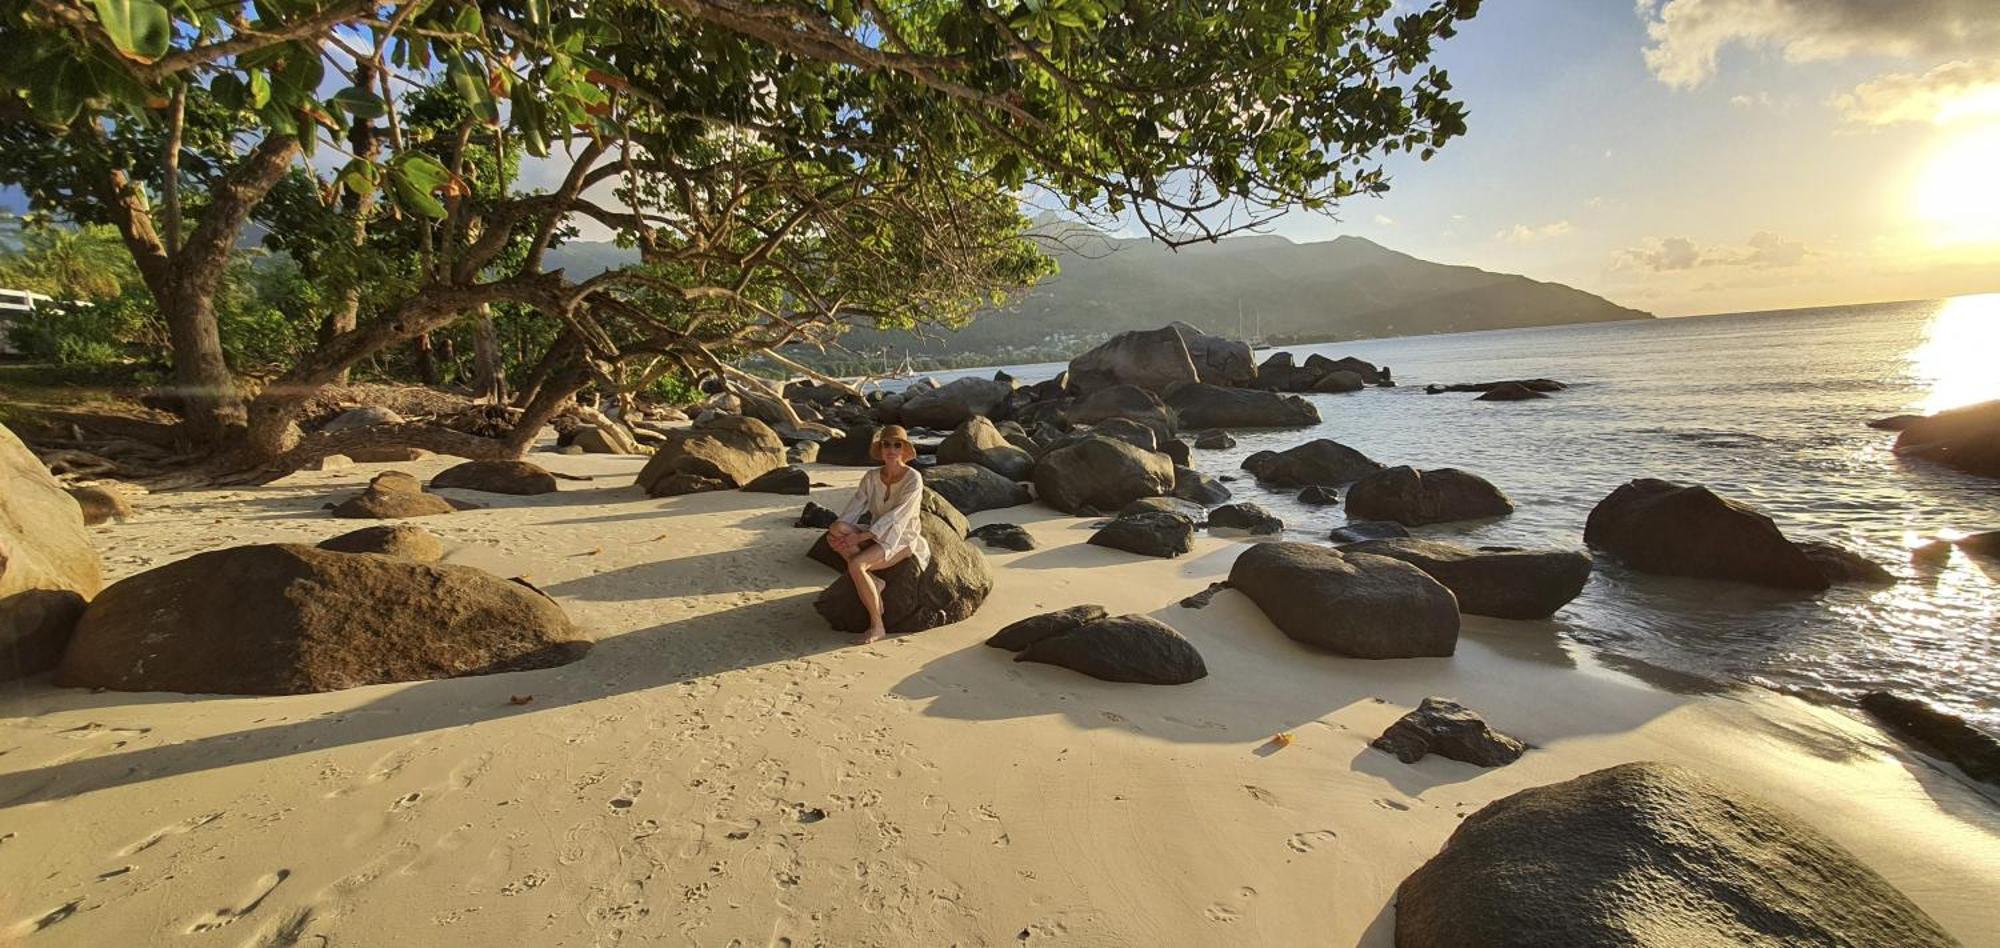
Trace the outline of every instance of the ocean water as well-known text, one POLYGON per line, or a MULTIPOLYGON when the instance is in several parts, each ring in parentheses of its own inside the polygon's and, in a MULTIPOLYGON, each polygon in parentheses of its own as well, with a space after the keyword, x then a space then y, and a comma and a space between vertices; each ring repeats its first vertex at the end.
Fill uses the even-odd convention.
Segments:
MULTIPOLYGON (((1518 510, 1496 521, 1418 528, 1418 536, 1472 545, 1579 546, 1588 511, 1617 486, 1638 476, 1701 484, 1765 511, 1791 537, 1833 539, 1883 564, 1898 577, 1893 587, 1844 586, 1810 596, 1736 584, 1638 574, 1603 556, 1584 593, 1547 622, 1517 623, 1525 639, 1553 634, 1596 652, 1608 664, 1677 681, 1749 682, 1831 701, 1882 688, 1918 695, 2000 730, 2000 563, 1956 554, 1940 568, 1913 566, 1908 549, 1932 536, 2000 529, 2000 483, 1897 457, 1890 450, 1894 435, 1863 426, 1868 419, 2000 398, 2000 294, 1924 302, 1360 341, 1290 348, 1297 354, 1353 355, 1391 368, 1399 387, 1310 396, 1324 421, 1314 429, 1238 433, 1234 450, 1195 452, 1195 466, 1209 474, 1242 474, 1230 489, 1284 517, 1291 539, 1321 541, 1346 519, 1342 508, 1300 506, 1290 493, 1261 489, 1238 465, 1249 453, 1330 437, 1387 464, 1460 467, 1490 479, 1512 498, 1518 510), (1572 385, 1547 401, 1480 403, 1471 394, 1424 394, 1425 383, 1475 381, 1546 376, 1572 385)), ((1051 377, 1060 364, 1008 367, 1023 382, 1051 377)))

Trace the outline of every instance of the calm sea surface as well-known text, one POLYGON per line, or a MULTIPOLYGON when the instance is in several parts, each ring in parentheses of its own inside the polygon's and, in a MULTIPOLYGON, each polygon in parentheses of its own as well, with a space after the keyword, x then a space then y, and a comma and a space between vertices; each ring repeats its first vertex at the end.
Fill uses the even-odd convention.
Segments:
MULTIPOLYGON (((1514 515, 1486 524, 1420 528, 1417 535, 1468 544, 1580 545, 1587 512, 1616 486, 1642 475, 1704 485, 1764 510, 1789 536, 1831 539, 1863 552, 1898 575, 1893 588, 1844 586, 1816 596, 1637 574, 1603 558, 1586 591, 1548 623, 1520 623, 1526 636, 1553 631, 1637 672, 1662 669, 1712 681, 1747 681, 1827 699, 1883 688, 1919 694, 1991 727, 2000 727, 2000 563, 1955 554, 1943 567, 1913 567, 1908 548, 1934 535, 2000 529, 2000 483, 1892 455, 1893 434, 1863 427, 1866 419, 2000 398, 2000 294, 1927 302, 1375 340, 1292 348, 1298 354, 1352 355, 1391 367, 1399 388, 1310 396, 1324 420, 1316 429, 1237 433, 1236 449, 1195 452, 1195 466, 1210 474, 1235 474, 1247 454, 1328 436, 1388 464, 1462 467, 1497 483, 1518 506, 1514 515), (1484 403, 1466 394, 1425 395, 1423 384, 1550 376, 1573 386, 1543 402, 1484 403)), ((1299 506, 1289 492, 1267 491, 1245 475, 1228 486, 1285 518, 1290 538, 1321 541, 1346 519, 1341 509, 1299 506)), ((1051 377, 1060 365, 1009 367, 1023 382, 1051 377)))

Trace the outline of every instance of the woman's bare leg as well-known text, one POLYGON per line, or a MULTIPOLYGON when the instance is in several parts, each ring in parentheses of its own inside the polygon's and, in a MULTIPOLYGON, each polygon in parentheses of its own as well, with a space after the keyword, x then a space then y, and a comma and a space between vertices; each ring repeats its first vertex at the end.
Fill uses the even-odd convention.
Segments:
POLYGON ((883 608, 882 593, 886 584, 878 587, 879 580, 871 573, 894 566, 908 556, 907 550, 892 558, 884 558, 880 546, 871 546, 856 554, 848 561, 850 577, 853 581, 858 596, 869 617, 869 625, 863 636, 863 644, 879 641, 886 636, 882 613, 883 608))

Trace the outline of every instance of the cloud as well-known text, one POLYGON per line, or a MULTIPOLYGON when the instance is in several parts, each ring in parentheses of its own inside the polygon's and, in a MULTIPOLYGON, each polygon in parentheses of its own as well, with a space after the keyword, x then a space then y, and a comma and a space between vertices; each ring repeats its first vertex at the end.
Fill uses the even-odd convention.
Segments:
POLYGON ((1759 92, 1755 95, 1741 94, 1730 97, 1729 102, 1733 107, 1744 110, 1775 108, 1776 102, 1768 92, 1759 92))
POLYGON ((1395 223, 1394 219, 1386 215, 1376 214, 1373 218, 1373 222, 1379 226, 1391 226, 1395 223))
POLYGON ((1524 224, 1517 224, 1510 228, 1496 232, 1495 239, 1516 243, 1528 243, 1563 236, 1573 231, 1573 227, 1567 219, 1554 222, 1536 227, 1524 224))
POLYGON ((1831 103, 1848 122, 1877 126, 1914 122, 1945 124, 1962 119, 2000 116, 2000 59, 1962 60, 1941 64, 1921 74, 1897 73, 1884 75, 1855 87, 1851 92, 1834 97, 1831 103))
POLYGON ((1619 251, 1613 258, 1612 269, 1660 272, 1683 271, 1709 267, 1749 267, 1767 269, 1796 266, 1815 253, 1800 242, 1765 230, 1752 235, 1742 246, 1701 245, 1686 237, 1655 238, 1640 246, 1619 251))
POLYGON ((1720 51, 1732 45, 1777 49, 1790 62, 1822 61, 1857 55, 1955 56, 2000 46, 2000 3, 1993 0, 1638 0, 1637 8, 1651 41, 1643 53, 1652 75, 1667 85, 1686 88, 1700 85, 1715 74, 1720 51))

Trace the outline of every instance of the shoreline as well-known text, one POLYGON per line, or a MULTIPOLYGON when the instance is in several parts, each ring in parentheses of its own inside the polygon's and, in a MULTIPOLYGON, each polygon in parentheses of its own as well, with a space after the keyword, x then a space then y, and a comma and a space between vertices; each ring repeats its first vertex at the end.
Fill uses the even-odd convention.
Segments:
MULTIPOLYGON (((997 586, 969 621, 863 648, 826 628, 809 603, 832 574, 803 558, 813 533, 789 525, 806 498, 726 492, 650 500, 629 486, 643 458, 534 454, 537 464, 599 479, 533 498, 441 490, 491 507, 413 521, 445 540, 450 561, 532 578, 599 642, 590 656, 562 668, 271 699, 55 690, 44 677, 4 687, 0 710, 0 932, 38 945, 146 944, 189 932, 199 945, 298 942, 570 943, 1089 944, 1389 944, 1394 886, 1439 848, 1463 815, 1507 793, 1635 759, 1679 762, 1745 787, 1841 842, 1970 946, 1999 928, 2000 806, 1854 715, 1743 686, 1712 694, 1676 694, 1609 667, 1539 624, 1467 617, 1455 658, 1364 662, 1311 651, 1281 636, 1239 592, 1192 611, 1175 603, 1224 575, 1245 541, 1201 535, 1191 555, 1159 561, 1086 545, 1087 523, 1038 506, 987 511, 968 520, 1022 524, 1042 547, 1026 554, 985 549, 997 586), (1160 618, 1200 646, 1211 673, 1191 686, 1106 684, 1054 666, 1016 664, 982 640, 1013 619, 1085 601, 1160 618), (1456 698, 1532 748, 1518 763, 1490 771, 1434 757, 1406 766, 1366 742, 1430 694, 1456 698), (1279 731, 1297 735, 1291 747, 1259 751, 1279 731)), ((219 544, 316 541, 354 528, 319 509, 386 468, 431 475, 451 458, 298 474, 260 489, 155 495, 134 521, 92 529, 110 580, 219 544)), ((809 465, 822 505, 844 498, 862 469, 809 465)))

